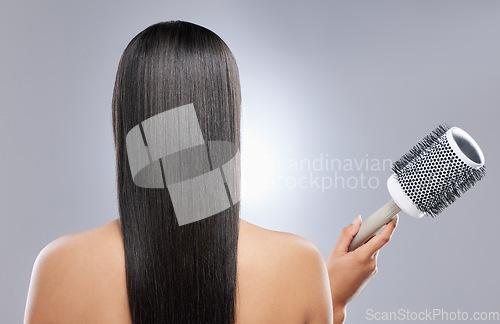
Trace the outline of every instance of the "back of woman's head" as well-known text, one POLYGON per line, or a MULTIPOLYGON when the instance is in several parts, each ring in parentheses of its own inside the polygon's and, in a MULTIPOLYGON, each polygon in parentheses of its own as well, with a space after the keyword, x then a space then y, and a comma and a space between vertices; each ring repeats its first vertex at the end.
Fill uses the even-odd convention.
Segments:
POLYGON ((126 135, 135 126, 147 119, 168 110, 192 103, 194 107, 204 141, 224 141, 234 143, 236 150, 240 145, 240 106, 241 102, 238 69, 234 58, 228 47, 216 34, 205 28, 188 22, 172 21, 153 24, 133 38, 126 48, 119 63, 113 96, 112 112, 116 159, 117 185, 120 219, 125 252, 125 263, 128 298, 133 323, 233 323, 235 314, 236 274, 236 254, 238 238, 239 202, 215 215, 180 226, 177 221, 171 197, 167 188, 163 189, 143 188, 135 184, 127 156, 126 135))

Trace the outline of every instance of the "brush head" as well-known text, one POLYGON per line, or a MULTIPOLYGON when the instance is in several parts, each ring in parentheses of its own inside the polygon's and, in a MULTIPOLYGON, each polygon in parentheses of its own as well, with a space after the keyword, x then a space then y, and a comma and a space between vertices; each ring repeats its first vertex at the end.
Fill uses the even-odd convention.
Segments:
POLYGON ((439 126, 392 165, 392 169, 394 173, 389 179, 388 183, 389 191, 394 200, 406 213, 416 217, 421 217, 425 214, 434 217, 452 203, 485 175, 484 156, 480 148, 470 135, 458 127, 452 127, 445 124, 439 126))

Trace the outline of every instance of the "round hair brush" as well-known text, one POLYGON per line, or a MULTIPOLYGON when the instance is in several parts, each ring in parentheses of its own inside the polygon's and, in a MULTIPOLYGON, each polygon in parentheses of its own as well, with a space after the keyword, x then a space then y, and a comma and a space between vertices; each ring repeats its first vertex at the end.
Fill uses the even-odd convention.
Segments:
POLYGON ((430 134, 392 165, 393 174, 388 178, 387 184, 392 200, 380 208, 363 222, 357 234, 353 239, 349 247, 350 252, 370 239, 382 227, 394 218, 397 213, 402 211, 411 216, 419 218, 425 215, 436 216, 471 187, 485 175, 484 156, 479 146, 469 134, 457 127, 452 127, 445 124, 439 126, 430 134))

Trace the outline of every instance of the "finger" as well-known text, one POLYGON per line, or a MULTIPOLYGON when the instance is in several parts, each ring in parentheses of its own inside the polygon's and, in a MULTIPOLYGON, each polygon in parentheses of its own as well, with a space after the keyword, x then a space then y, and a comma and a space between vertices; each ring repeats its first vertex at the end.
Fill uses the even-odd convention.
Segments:
POLYGON ((337 256, 345 254, 348 252, 348 248, 353 238, 357 233, 362 223, 361 216, 359 216, 354 219, 352 223, 344 228, 341 233, 339 237, 333 250, 333 254, 337 256))
POLYGON ((376 235, 362 246, 357 249, 361 249, 369 255, 372 255, 390 241, 393 233, 397 225, 398 219, 398 214, 380 231, 380 233, 376 235))

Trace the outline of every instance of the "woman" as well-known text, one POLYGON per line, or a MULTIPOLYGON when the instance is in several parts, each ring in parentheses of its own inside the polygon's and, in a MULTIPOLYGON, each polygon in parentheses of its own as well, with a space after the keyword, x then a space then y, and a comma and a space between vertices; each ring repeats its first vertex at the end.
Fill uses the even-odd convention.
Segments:
MULTIPOLYGON (((326 264, 316 247, 297 235, 263 229, 239 218, 239 198, 233 199, 230 206, 214 215, 180 225, 172 188, 155 189, 138 186, 125 138, 139 123, 146 144, 147 133, 142 122, 160 114, 192 103, 204 143, 221 141, 233 144, 232 157, 240 148, 240 88, 238 70, 235 59, 227 46, 216 34, 205 28, 188 22, 171 21, 152 25, 133 38, 123 53, 118 69, 113 96, 113 124, 117 169, 117 185, 120 218, 90 231, 66 235, 56 240, 43 249, 34 265, 24 323, 324 323, 343 323, 345 306, 375 273, 377 251, 389 240, 396 223, 392 222, 366 244, 352 252, 347 253, 347 247, 360 226, 360 217, 344 229, 326 264)), ((163 183, 171 165, 163 162, 163 183)), ((239 168, 235 168, 235 179, 239 180, 239 168)))

